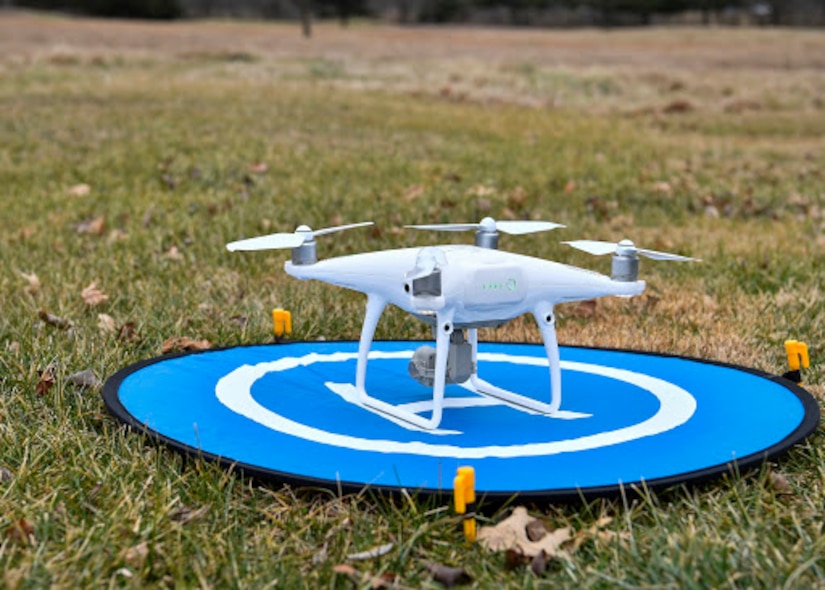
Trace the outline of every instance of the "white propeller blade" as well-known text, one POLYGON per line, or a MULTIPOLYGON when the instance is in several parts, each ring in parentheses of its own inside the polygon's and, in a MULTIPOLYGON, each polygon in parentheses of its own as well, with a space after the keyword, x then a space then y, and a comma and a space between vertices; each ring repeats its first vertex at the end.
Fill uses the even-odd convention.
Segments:
POLYGON ((548 231, 555 229, 567 227, 565 225, 557 223, 545 221, 498 221, 496 224, 498 230, 511 235, 520 235, 539 232, 548 231))
POLYGON ((605 255, 615 253, 617 247, 617 243, 593 240, 576 240, 572 241, 566 241, 562 243, 583 251, 593 255, 605 255))
POLYGON ((229 251, 252 251, 276 249, 290 249, 299 247, 304 243, 305 239, 302 235, 295 233, 278 233, 274 234, 231 242, 226 246, 229 251))
POLYGON ((231 242, 226 246, 229 251, 252 251, 276 249, 291 249, 299 247, 305 242, 315 237, 349 229, 373 225, 371 221, 331 227, 313 231, 308 226, 302 225, 298 227, 294 233, 279 233, 231 242))
POLYGON ((477 230, 483 230, 489 232, 499 231, 513 235, 520 235, 551 230, 565 227, 564 225, 556 223, 544 221, 496 221, 488 217, 477 223, 430 224, 418 225, 407 225, 406 228, 441 231, 450 231, 455 232, 477 230))
POLYGON ((573 241, 561 242, 575 248, 594 255, 604 255, 617 253, 629 255, 633 255, 637 254, 655 260, 678 261, 699 261, 699 259, 669 253, 646 249, 638 248, 629 240, 623 240, 618 243, 594 240, 577 240, 573 241))
POLYGON ((479 229, 480 224, 475 223, 466 223, 462 224, 436 224, 414 225, 409 225, 403 226, 407 228, 425 230, 457 232, 475 230, 479 229))
POLYGON ((375 222, 369 221, 367 222, 362 222, 344 225, 336 226, 331 227, 313 231, 312 234, 314 236, 318 236, 346 230, 356 228, 374 225, 375 222))

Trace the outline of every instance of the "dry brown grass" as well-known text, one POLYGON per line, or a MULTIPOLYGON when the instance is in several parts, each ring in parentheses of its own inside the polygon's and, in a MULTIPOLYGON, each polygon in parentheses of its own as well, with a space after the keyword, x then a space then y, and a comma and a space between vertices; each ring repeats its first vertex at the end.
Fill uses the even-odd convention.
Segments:
POLYGON ((317 23, 312 39, 301 38, 297 24, 274 22, 230 22, 220 21, 153 23, 52 17, 9 11, 0 14, 0 68, 35 63, 70 64, 87 63, 102 65, 119 60, 209 61, 231 63, 234 75, 296 76, 314 68, 316 75, 350 87, 374 87, 439 95, 449 99, 515 103, 543 107, 585 107, 596 111, 651 112, 689 112, 699 109, 730 113, 776 110, 825 108, 825 38, 817 31, 772 29, 696 28, 629 29, 606 32, 599 30, 530 30, 506 28, 406 27, 372 24, 343 28, 334 23, 317 23))

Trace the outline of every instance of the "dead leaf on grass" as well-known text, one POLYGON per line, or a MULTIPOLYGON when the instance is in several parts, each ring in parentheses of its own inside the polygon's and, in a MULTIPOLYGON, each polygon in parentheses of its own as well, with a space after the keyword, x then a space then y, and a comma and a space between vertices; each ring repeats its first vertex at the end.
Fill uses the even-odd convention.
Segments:
POLYGON ((563 188, 564 193, 569 194, 575 191, 577 184, 574 180, 570 179, 565 185, 564 190, 563 188))
POLYGON ((611 543, 617 540, 624 542, 630 539, 630 531, 624 531, 618 532, 610 530, 606 530, 606 527, 612 523, 613 518, 609 516, 603 516, 587 529, 578 531, 573 538, 570 550, 575 551, 579 549, 586 541, 591 540, 597 543, 611 543))
POLYGON ((5 536, 10 542, 23 545, 33 543, 35 540, 34 536, 35 530, 34 525, 24 518, 21 518, 14 522, 6 529, 5 536))
POLYGON ((426 569, 432 574, 434 580, 442 584, 447 588, 451 588, 457 585, 467 584, 472 582, 472 578, 463 568, 447 566, 442 564, 429 562, 425 564, 426 569))
POLYGON ((81 296, 86 304, 91 307, 95 307, 104 303, 109 299, 108 295, 98 288, 96 282, 92 282, 91 284, 81 291, 81 296))
POLYGON ((0 467, 0 484, 4 485, 10 483, 14 479, 14 475, 11 470, 5 467, 0 467))
POLYGON ((37 294, 41 290, 41 285, 40 281, 38 277, 34 272, 30 274, 21 272, 20 274, 27 282, 25 289, 27 293, 33 296, 37 294))
POLYGON ((526 508, 521 506, 515 508, 511 516, 494 526, 481 527, 478 536, 479 542, 487 549, 493 551, 500 551, 518 548, 526 556, 533 557, 543 550, 549 556, 553 556, 561 552, 561 545, 572 538, 570 527, 565 527, 549 532, 538 541, 531 541, 527 534, 527 527, 534 519, 528 515, 526 508))
POLYGON ((135 323, 130 321, 123 324, 120 328, 118 332, 118 340, 125 342, 133 341, 138 339, 135 323))
POLYGON ((120 557, 125 563, 136 569, 142 568, 149 554, 148 544, 144 541, 135 546, 122 550, 120 557))
POLYGON ((257 162, 249 165, 249 171, 256 174, 262 174, 266 173, 268 169, 268 165, 264 162, 257 162))
POLYGON ((180 505, 172 510, 169 514, 169 517, 172 521, 184 524, 200 519, 207 514, 210 508, 208 504, 196 509, 191 508, 185 505, 180 505))
POLYGON ((85 183, 81 183, 73 186, 69 188, 67 192, 71 196, 77 197, 86 196, 90 194, 91 189, 90 185, 85 183))
POLYGON ((101 215, 96 217, 85 220, 75 226, 75 229, 78 234, 88 234, 98 236, 102 235, 105 231, 106 227, 105 216, 101 215))
POLYGON ((388 543, 370 549, 368 550, 348 555, 347 559, 351 561, 360 561, 378 558, 388 553, 393 549, 394 545, 393 543, 388 543))
POLYGON ((768 481, 773 492, 777 495, 793 495, 793 489, 785 475, 771 470, 768 475, 769 476, 768 481))
POLYGON ((424 187, 421 185, 412 185, 404 191, 403 199, 407 202, 411 202, 415 200, 424 194, 424 187))
POLYGON ((376 590, 385 589, 406 590, 406 587, 398 584, 398 575, 392 572, 385 572, 377 576, 371 577, 370 575, 361 573, 352 566, 347 564, 340 564, 333 567, 333 573, 347 576, 355 584, 360 587, 370 588, 376 590))
POLYGON ((116 331, 116 323, 114 319, 110 315, 103 313, 98 314, 98 323, 97 325, 101 332, 106 333, 112 333, 116 331))
POLYGON ((40 373, 40 377, 35 389, 36 394, 42 397, 46 395, 54 385, 56 381, 55 374, 55 369, 54 365, 50 365, 40 373))
POLYGON ((169 260, 178 261, 182 260, 183 256, 177 247, 173 245, 164 253, 163 257, 169 260))
POLYGON ((67 382, 78 387, 85 388, 97 388, 102 384, 100 380, 91 369, 85 369, 85 370, 74 373, 66 378, 67 382))
POLYGON ((173 337, 164 341, 161 347, 161 354, 167 354, 172 352, 195 351, 200 351, 210 349, 213 345, 207 340, 197 340, 187 337, 173 337))
POLYGON ((43 310, 39 310, 38 315, 39 319, 48 325, 62 329, 68 329, 72 327, 72 323, 66 319, 47 312, 43 310))
POLYGON ((535 556, 534 556, 530 563, 530 568, 533 573, 537 576, 541 576, 546 571, 548 560, 548 556, 543 549, 535 556))

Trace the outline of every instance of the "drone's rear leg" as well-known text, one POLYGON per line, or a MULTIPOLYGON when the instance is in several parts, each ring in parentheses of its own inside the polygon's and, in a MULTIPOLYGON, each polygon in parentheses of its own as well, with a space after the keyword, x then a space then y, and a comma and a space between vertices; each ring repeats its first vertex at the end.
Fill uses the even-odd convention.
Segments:
POLYGON ((550 403, 541 402, 532 398, 502 389, 485 381, 478 376, 478 361, 477 357, 478 341, 477 329, 473 328, 468 330, 468 339, 472 347, 472 356, 474 367, 474 372, 470 378, 470 383, 476 392, 493 397, 512 405, 525 409, 545 414, 553 414, 559 409, 561 402, 561 382, 560 361, 557 338, 555 331, 553 310, 551 304, 540 304, 534 311, 534 316, 538 324, 543 340, 548 360, 550 375, 550 403))

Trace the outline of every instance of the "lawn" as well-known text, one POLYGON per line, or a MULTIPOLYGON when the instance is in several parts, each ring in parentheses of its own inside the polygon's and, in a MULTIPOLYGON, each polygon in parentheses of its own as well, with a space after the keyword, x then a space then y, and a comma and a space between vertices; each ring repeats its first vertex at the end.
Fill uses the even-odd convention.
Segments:
MULTIPOLYGON (((819 433, 771 467, 700 486, 571 505, 530 507, 551 527, 572 526, 578 538, 541 576, 506 568, 504 555, 465 545, 450 510, 435 503, 267 487, 199 461, 189 462, 124 430, 104 411, 99 382, 129 363, 160 354, 164 341, 185 336, 220 346, 271 340, 270 308, 283 305, 293 312, 296 340, 358 338, 364 296, 289 278, 281 271, 284 253, 229 254, 225 242, 264 233, 373 219, 376 228, 349 232, 318 243, 321 256, 433 243, 446 237, 402 230, 403 224, 529 218, 563 222, 568 228, 550 235, 503 238, 505 248, 605 271, 605 261, 570 250, 558 240, 632 238, 641 245, 697 256, 702 264, 643 264, 649 291, 640 298, 558 308, 560 342, 669 352, 742 364, 774 373, 786 371, 782 343, 788 336, 808 342, 812 355, 807 388, 822 401, 820 347, 825 333, 821 292, 825 273, 825 40, 819 32, 788 30, 685 29, 546 31, 318 24, 313 39, 301 39, 297 24, 240 22, 126 23, 0 11, 0 563, 4 586, 350 587, 350 577, 332 572, 350 554, 393 542, 387 556, 352 564, 366 578, 387 572, 405 587, 440 587, 426 567, 431 562, 464 567, 478 587, 825 587, 825 461, 819 433)), ((427 328, 395 311, 379 324, 378 338, 427 338, 427 328)), ((491 340, 537 341, 532 321, 517 321, 482 335, 491 340)))

